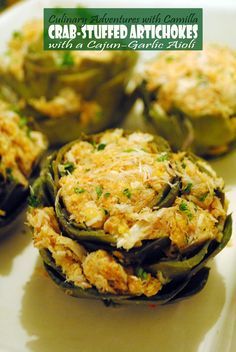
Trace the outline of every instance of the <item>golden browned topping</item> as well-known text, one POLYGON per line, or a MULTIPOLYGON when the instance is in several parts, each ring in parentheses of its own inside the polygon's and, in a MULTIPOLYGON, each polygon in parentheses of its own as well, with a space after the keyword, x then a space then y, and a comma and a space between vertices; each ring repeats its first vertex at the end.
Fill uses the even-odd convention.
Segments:
POLYGON ((0 174, 5 178, 14 178, 20 183, 26 185, 28 184, 28 178, 32 171, 34 165, 37 160, 46 146, 45 140, 43 136, 40 132, 30 131, 27 125, 27 120, 25 116, 20 116, 17 112, 13 111, 4 103, 0 101, 0 174))
POLYGON ((204 117, 209 115, 226 117, 236 115, 236 55, 235 51, 225 47, 214 45, 208 45, 201 51, 167 52, 162 54, 148 67, 146 76, 148 84, 147 87, 151 92, 157 92, 157 100, 159 105, 167 112, 173 109, 178 109, 190 117, 200 116, 204 117))

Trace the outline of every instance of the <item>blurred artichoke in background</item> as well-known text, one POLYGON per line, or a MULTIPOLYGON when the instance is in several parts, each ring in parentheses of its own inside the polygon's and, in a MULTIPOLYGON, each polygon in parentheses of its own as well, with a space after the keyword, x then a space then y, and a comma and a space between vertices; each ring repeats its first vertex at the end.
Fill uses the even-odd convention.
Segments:
POLYGON ((42 21, 36 21, 25 24, 21 31, 15 32, 8 46, 8 50, 2 64, 1 80, 2 84, 1 94, 5 94, 4 98, 14 102, 18 100, 26 103, 26 109, 34 118, 37 128, 47 135, 51 144, 62 144, 78 137, 79 132, 92 133, 104 130, 106 127, 115 125, 125 114, 132 105, 132 99, 127 89, 130 76, 137 60, 137 53, 124 51, 108 51, 104 52, 82 51, 43 51, 43 42, 42 21), (13 101, 13 91, 17 95, 13 101))
POLYGON ((6 233, 11 226, 13 221, 25 205, 29 190, 29 179, 38 163, 41 156, 47 145, 44 136, 39 132, 31 131, 27 125, 27 118, 14 111, 5 103, 0 100, 0 236, 6 233))
POLYGON ((0 0, 0 11, 2 11, 6 9, 7 7, 11 6, 20 1, 21 0, 0 0))
POLYGON ((160 137, 140 132, 126 133, 120 128, 74 141, 50 156, 46 165, 33 187, 30 198, 31 206, 28 212, 28 222, 33 231, 34 244, 39 250, 51 278, 69 295, 83 298, 102 299, 106 304, 119 303, 146 303, 165 304, 193 295, 203 288, 207 280, 209 269, 204 265, 225 247, 231 235, 231 217, 227 215, 227 203, 225 199, 223 182, 206 162, 187 152, 173 153, 170 149, 167 142, 160 137))
POLYGON ((141 90, 145 108, 145 115, 152 123, 158 133, 167 139, 175 150, 184 149, 190 149, 197 154, 205 156, 217 156, 226 152, 234 145, 236 134, 236 52, 228 48, 214 45, 208 45, 201 51, 165 52, 160 55, 148 65, 141 90))

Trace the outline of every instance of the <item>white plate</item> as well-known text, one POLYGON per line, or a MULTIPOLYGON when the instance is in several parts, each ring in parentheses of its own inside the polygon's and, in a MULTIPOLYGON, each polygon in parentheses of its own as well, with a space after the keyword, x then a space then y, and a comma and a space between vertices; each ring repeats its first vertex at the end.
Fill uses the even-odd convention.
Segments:
MULTIPOLYGON (((29 351, 40 352, 93 352, 125 352, 135 351, 150 352, 154 351, 167 352, 229 352, 231 343, 236 310, 236 278, 235 274, 236 260, 236 239, 235 232, 230 245, 211 264, 210 278, 204 290, 196 296, 177 304, 153 309, 141 306, 110 309, 97 302, 78 300, 65 295, 45 275, 37 252, 32 246, 29 233, 21 233, 20 226, 15 234, 1 242, 0 247, 0 352, 25 352, 29 351)), ((236 13, 236 7, 229 6, 224 2, 224 9, 220 5, 213 7, 209 1, 209 6, 204 12, 204 40, 209 41, 220 42, 235 46, 235 36, 234 32, 236 13)), ((79 1, 50 1, 30 0, 14 7, 0 16, 0 26, 1 40, 0 51, 4 50, 6 41, 9 37, 11 32, 19 28, 25 20, 41 16, 43 7, 51 7, 62 4, 74 6, 79 1)), ((218 173, 224 177, 226 182, 231 211, 235 211, 236 206, 233 201, 236 197, 236 180, 235 175, 236 151, 222 159, 212 163, 218 173)), ((129 1, 129 6, 167 7, 167 2, 141 1, 129 1)), ((111 6, 110 1, 86 1, 89 6, 111 6)), ((121 7, 127 6, 127 1, 115 1, 112 6, 121 7)), ((188 2, 178 2, 179 8, 196 4, 188 2)), ((177 6, 168 1, 168 5, 177 6)), ((202 6, 199 1, 196 6, 202 6)))

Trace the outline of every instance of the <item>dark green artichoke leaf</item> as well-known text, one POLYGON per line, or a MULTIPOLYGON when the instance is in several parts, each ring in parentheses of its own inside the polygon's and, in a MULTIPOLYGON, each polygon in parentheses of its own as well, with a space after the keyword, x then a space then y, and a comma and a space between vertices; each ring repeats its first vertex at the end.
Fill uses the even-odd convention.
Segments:
POLYGON ((55 270, 50 266, 45 263, 44 264, 47 272, 54 282, 67 294, 74 297, 81 298, 91 299, 104 300, 110 300, 121 303, 123 299, 126 299, 130 297, 130 295, 124 295, 104 294, 100 293, 95 289, 94 288, 84 289, 80 288, 65 280, 65 278, 58 273, 58 270, 55 270))
POLYGON ((226 220, 223 232, 223 236, 221 242, 218 242, 214 240, 206 242, 202 249, 197 252, 194 256, 189 258, 185 260, 175 260, 171 261, 165 260, 159 262, 148 267, 149 270, 156 273, 161 272, 166 279, 174 280, 180 276, 193 275, 205 265, 210 259, 214 257, 225 247, 229 240, 231 236, 232 232, 232 218, 230 214, 226 220))
POLYGON ((93 230, 89 228, 85 228, 83 224, 78 224, 73 221, 69 220, 69 216, 67 213, 66 209, 62 207, 60 200, 59 194, 58 194, 55 201, 55 209, 56 215, 63 233, 63 235, 65 235, 73 239, 75 239, 79 241, 88 241, 103 242, 112 244, 112 243, 116 244, 116 240, 115 237, 109 234, 105 233, 105 231, 101 230, 93 230))
POLYGON ((206 282, 208 274, 209 269, 203 268, 200 272, 196 274, 196 281, 194 277, 186 278, 181 281, 173 283, 166 284, 163 288, 157 295, 150 297, 143 296, 135 297, 128 295, 124 295, 104 294, 100 293, 95 289, 82 289, 76 286, 69 282, 61 275, 60 276, 60 271, 54 269, 52 266, 45 263, 45 268, 49 275, 56 284, 67 294, 78 298, 95 299, 104 301, 112 302, 116 304, 141 304, 150 305, 148 304, 161 305, 172 303, 175 299, 179 300, 186 297, 194 294, 200 291, 204 286, 206 282), (181 295, 183 291, 183 296, 181 295))
POLYGON ((185 260, 162 260, 150 266, 149 269, 151 272, 156 273, 161 272, 165 279, 171 280, 175 279, 180 276, 184 276, 187 274, 196 266, 203 260, 208 252, 208 248, 210 244, 210 241, 207 241, 200 251, 192 257, 191 257, 185 260))
POLYGON ((163 237, 155 240, 150 240, 143 243, 141 247, 134 248, 128 251, 125 251, 121 250, 121 254, 123 254, 124 261, 123 259, 124 266, 125 265, 135 265, 139 266, 144 265, 149 265, 149 264, 157 261, 166 256, 165 253, 165 249, 169 247, 170 243, 170 239, 167 237, 163 237))
POLYGON ((222 251, 225 246, 226 246, 230 239, 232 234, 232 216, 231 214, 227 216, 225 223, 223 232, 223 236, 220 242, 215 241, 211 241, 210 245, 209 246, 208 252, 204 259, 192 270, 192 274, 194 274, 199 270, 204 267, 204 266, 210 259, 215 257, 218 253, 222 251))
POLYGON ((205 286, 207 282, 209 274, 210 269, 208 267, 204 267, 198 271, 189 281, 187 285, 175 296, 167 303, 175 303, 182 300, 192 296, 200 292, 205 286))
POLYGON ((163 191, 162 195, 157 204, 158 208, 164 208, 172 206, 174 202, 180 191, 180 181, 179 179, 175 179, 172 183, 172 186, 168 185, 167 185, 165 190, 163 191))
POLYGON ((51 206, 51 197, 46 187, 45 179, 45 175, 41 175, 34 183, 32 187, 30 187, 30 194, 28 199, 28 203, 31 207, 35 208, 47 206, 51 206))
POLYGON ((4 235, 9 233, 9 232, 13 227, 18 216, 22 211, 25 208, 26 204, 27 197, 29 193, 29 188, 22 185, 14 181, 7 184, 1 183, 0 186, 0 195, 1 199, 0 204, 0 209, 6 212, 4 216, 0 216, 0 237, 4 236, 4 235))

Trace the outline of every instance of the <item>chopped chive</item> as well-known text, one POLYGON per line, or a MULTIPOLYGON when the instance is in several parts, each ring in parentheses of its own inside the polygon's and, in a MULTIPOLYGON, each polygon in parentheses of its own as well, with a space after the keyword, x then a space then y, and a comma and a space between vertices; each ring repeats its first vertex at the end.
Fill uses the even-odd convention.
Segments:
POLYGON ((159 162, 163 162, 169 159, 169 154, 166 152, 162 153, 160 155, 156 160, 159 162))
POLYGON ((98 145, 97 150, 100 151, 104 150, 106 146, 106 144, 102 143, 98 145))
POLYGON ((75 193, 80 194, 85 192, 85 189, 78 187, 77 186, 74 190, 75 193))
POLYGON ((103 188, 100 186, 98 186, 95 188, 98 199, 100 198, 103 192, 103 188))
POLYGON ((20 31, 14 31, 13 34, 13 38, 20 38, 22 35, 20 31))
POLYGON ((24 116, 20 116, 19 127, 22 128, 26 126, 28 121, 27 119, 28 118, 24 116))
POLYGON ((148 276, 148 273, 144 271, 144 269, 140 267, 138 268, 137 268, 136 272, 137 276, 143 280, 146 280, 148 276))
POLYGON ((36 208, 40 206, 40 202, 35 195, 33 190, 31 186, 30 189, 30 194, 28 198, 28 205, 33 208, 36 208))
POLYGON ((59 171, 62 175, 66 175, 67 173, 67 175, 71 173, 75 170, 75 166, 74 163, 70 162, 68 162, 64 164, 60 164, 58 167, 59 171))
POLYGON ((207 192, 198 198, 200 200, 198 201, 204 202, 208 195, 208 192, 207 192))
POLYGON ((182 168, 185 169, 187 165, 185 165, 187 164, 183 162, 182 164, 182 168))
POLYGON ((10 168, 6 168, 7 179, 12 182, 16 180, 15 179, 13 175, 13 170, 10 168))
POLYGON ((131 197, 131 193, 129 189, 127 188, 123 190, 123 194, 128 198, 130 199, 131 197))
POLYGON ((105 198, 108 198, 111 194, 108 192, 107 191, 104 195, 105 198))
POLYGON ((179 210, 185 213, 190 220, 193 218, 193 215, 188 208, 187 204, 186 203, 182 201, 179 206, 179 210))
POLYGON ((193 184, 192 183, 188 183, 184 189, 183 188, 183 192, 189 194, 191 191, 193 184))
POLYGON ((68 67, 73 66, 75 62, 74 61, 73 55, 68 51, 64 53, 63 53, 60 64, 61 67, 68 67))

